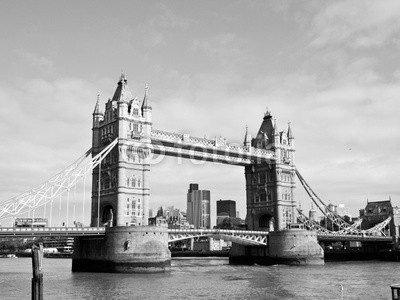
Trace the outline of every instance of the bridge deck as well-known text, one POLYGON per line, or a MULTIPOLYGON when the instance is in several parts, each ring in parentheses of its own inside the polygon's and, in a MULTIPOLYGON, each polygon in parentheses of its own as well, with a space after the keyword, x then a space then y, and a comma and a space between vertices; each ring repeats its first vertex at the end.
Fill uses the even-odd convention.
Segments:
MULTIPOLYGON (((10 227, 0 227, 0 238, 11 237, 49 236, 69 236, 73 237, 78 236, 100 236, 105 234, 105 227, 83 227, 79 228, 75 227, 10 227)), ((220 229, 169 229, 168 232, 170 236, 170 242, 176 240, 204 236, 225 237, 230 236, 245 239, 249 242, 262 243, 266 243, 266 238, 269 233, 265 231, 230 230, 220 229)), ((364 235, 340 234, 318 234, 318 241, 353 241, 376 242, 380 242, 389 243, 393 241, 393 237, 388 236, 364 235)))
POLYGON ((255 162, 267 162, 276 160, 274 152, 270 150, 262 149, 251 147, 247 148, 241 145, 229 143, 224 139, 220 138, 210 139, 194 137, 187 134, 180 134, 153 129, 151 135, 152 151, 156 154, 166 155, 198 160, 243 166, 249 165, 255 162))
POLYGON ((389 236, 366 235, 352 234, 322 234, 322 233, 317 235, 318 241, 346 241, 377 242, 384 242, 388 243, 393 242, 393 238, 389 236))
POLYGON ((89 236, 104 235, 105 231, 105 227, 83 227, 81 228, 73 227, 19 227, 15 228, 11 227, 0 227, 0 237, 8 237, 12 236, 17 237, 42 236, 89 236))

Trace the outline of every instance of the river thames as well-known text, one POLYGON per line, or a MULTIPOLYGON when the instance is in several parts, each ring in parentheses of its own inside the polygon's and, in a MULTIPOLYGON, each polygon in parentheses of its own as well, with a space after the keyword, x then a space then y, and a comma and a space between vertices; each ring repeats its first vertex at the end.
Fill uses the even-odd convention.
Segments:
MULTIPOLYGON (((280 265, 270 266, 239 266, 229 265, 226 258, 195 258, 173 259, 171 273, 148 274, 71 273, 71 259, 44 259, 43 261, 44 285, 44 299, 190 299, 343 299, 361 299, 391 299, 390 284, 400 283, 400 263, 375 261, 361 262, 329 262, 322 266, 297 267, 280 265)), ((30 299, 30 290, 32 274, 31 258, 4 259, 0 259, 0 284, 1 288, 0 299, 30 299)))

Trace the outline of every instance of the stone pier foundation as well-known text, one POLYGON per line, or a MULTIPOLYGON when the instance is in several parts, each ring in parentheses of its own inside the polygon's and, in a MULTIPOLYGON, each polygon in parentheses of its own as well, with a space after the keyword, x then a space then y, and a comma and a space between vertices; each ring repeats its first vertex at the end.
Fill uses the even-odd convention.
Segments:
POLYGON ((170 271, 171 261, 171 254, 168 248, 168 232, 166 227, 154 226, 143 226, 139 227, 131 226, 119 226, 106 228, 105 236, 93 237, 79 237, 75 238, 72 265, 72 272, 99 272, 122 273, 142 273, 163 272, 170 271))
POLYGON ((275 264, 298 265, 324 265, 324 252, 317 241, 317 236, 316 232, 299 229, 297 230, 284 230, 269 233, 268 242, 268 246, 246 246, 235 244, 234 243, 229 254, 229 260, 231 264, 251 264, 270 265, 275 264))

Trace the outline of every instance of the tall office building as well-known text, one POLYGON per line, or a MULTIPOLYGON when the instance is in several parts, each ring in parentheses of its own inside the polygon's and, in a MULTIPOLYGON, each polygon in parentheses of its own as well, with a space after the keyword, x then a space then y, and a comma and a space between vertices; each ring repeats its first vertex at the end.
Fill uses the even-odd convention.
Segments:
POLYGON ((198 184, 190 184, 189 189, 187 195, 187 221, 196 228, 210 228, 210 190, 199 190, 198 184))
POLYGON ((232 200, 220 200, 216 202, 217 206, 217 225, 221 223, 226 218, 235 218, 236 216, 236 202, 232 200))

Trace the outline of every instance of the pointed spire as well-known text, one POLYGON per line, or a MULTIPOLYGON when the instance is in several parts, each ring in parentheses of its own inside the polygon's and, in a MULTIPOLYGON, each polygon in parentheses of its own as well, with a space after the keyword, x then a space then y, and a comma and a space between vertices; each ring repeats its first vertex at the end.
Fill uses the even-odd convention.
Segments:
POLYGON ((243 142, 244 146, 248 147, 246 146, 250 146, 251 142, 251 136, 248 132, 248 126, 246 125, 245 135, 244 144, 243 142))
POLYGON ((151 108, 150 101, 149 102, 148 88, 148 84, 146 84, 145 87, 145 91, 144 98, 142 104, 142 109, 147 108, 151 108))
POLYGON ((121 74, 118 84, 127 83, 127 81, 126 74, 122 71, 121 70, 121 74))
POLYGON ((95 108, 93 114, 94 115, 102 114, 100 112, 99 106, 100 98, 100 93, 98 93, 97 96, 97 100, 95 106, 95 108))
POLYGON ((118 86, 121 86, 123 91, 127 85, 127 79, 126 74, 122 71, 120 78, 118 82, 118 86))
POLYGON ((128 102, 134 98, 127 84, 127 78, 124 72, 122 72, 119 80, 117 88, 112 99, 113 102, 128 102))
POLYGON ((267 106, 266 111, 264 114, 264 119, 263 117, 264 121, 266 119, 268 119, 272 117, 271 113, 268 109, 268 108, 267 106))
POLYGON ((292 134, 291 125, 290 127, 291 123, 289 121, 288 124, 287 136, 289 140, 292 139, 294 139, 293 132, 292 134))

